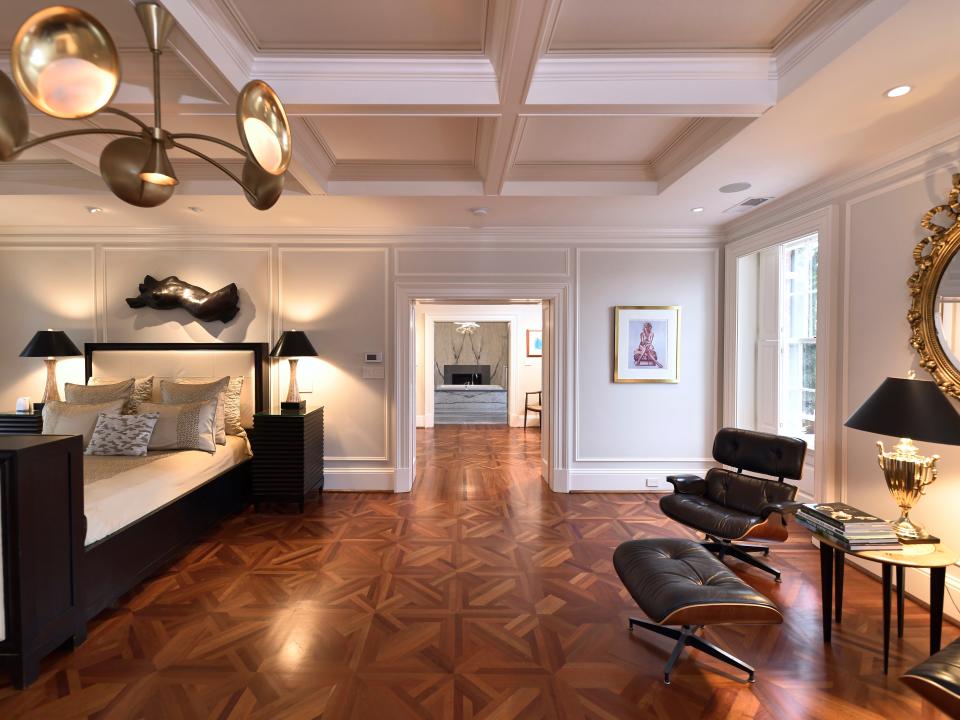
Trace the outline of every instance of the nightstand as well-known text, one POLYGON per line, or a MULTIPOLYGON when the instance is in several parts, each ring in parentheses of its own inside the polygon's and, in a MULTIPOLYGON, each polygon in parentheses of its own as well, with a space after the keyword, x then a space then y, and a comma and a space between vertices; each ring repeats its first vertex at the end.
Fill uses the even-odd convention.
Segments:
POLYGON ((0 413, 0 435, 17 435, 42 434, 42 414, 38 412, 30 412, 6 412, 0 413))
POLYGON ((254 414, 254 424, 251 442, 253 451, 252 498, 255 504, 264 502, 297 503, 303 512, 305 499, 309 493, 322 491, 323 484, 324 428, 324 408, 320 407, 302 414, 281 412, 262 412, 254 414))

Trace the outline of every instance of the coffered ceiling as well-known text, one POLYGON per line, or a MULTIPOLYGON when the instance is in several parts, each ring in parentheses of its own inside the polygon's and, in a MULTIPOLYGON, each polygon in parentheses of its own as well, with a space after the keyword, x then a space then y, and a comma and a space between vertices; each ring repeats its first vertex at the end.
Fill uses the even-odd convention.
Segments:
MULTIPOLYGON (((442 196, 464 199, 461 205, 496 204, 501 196, 564 203, 574 197, 594 224, 602 197, 651 209, 708 204, 702 194, 730 181, 760 177, 763 157, 742 148, 759 128, 791 127, 784 107, 805 88, 837 71, 878 28, 918 22, 917 4, 934 3, 943 13, 950 0, 356 0, 161 0, 179 22, 163 61, 163 123, 171 129, 237 138, 232 105, 238 90, 253 76, 269 82, 285 102, 294 131, 294 157, 284 198, 273 214, 294 197, 410 198, 411 204, 442 196), (724 176, 715 165, 730 147, 740 147, 724 176)), ((64 139, 0 167, 0 208, 3 195, 105 193, 97 168, 102 139, 64 139)), ((72 0, 100 18, 120 46, 124 80, 114 104, 149 121, 152 113, 149 60, 130 0, 72 0)), ((235 188, 181 154, 172 154, 182 180, 177 196, 239 195, 235 188)), ((773 195, 812 179, 810 171, 782 173, 784 180, 720 199, 695 222, 718 224, 725 209, 753 194, 773 195)), ((0 6, 0 37, 11 39, 22 21, 48 1, 6 0, 0 6)), ((874 100, 884 87, 915 78, 885 77, 879 59, 861 66, 874 100)), ((839 111, 807 106, 792 111, 796 116, 815 114, 820 122, 857 111, 852 103, 839 111)), ((31 112, 31 130, 37 134, 62 129, 65 124, 31 112)), ((100 126, 125 127, 123 119, 104 114, 87 121, 100 126)), ((203 148, 219 160, 236 162, 222 147, 203 148)), ((0 68, 9 71, 9 58, 0 47, 0 68)), ((918 48, 899 48, 904 63, 918 48)), ((793 147, 799 138, 783 136, 784 146, 793 147)), ((674 224, 694 224, 688 216, 674 224)))

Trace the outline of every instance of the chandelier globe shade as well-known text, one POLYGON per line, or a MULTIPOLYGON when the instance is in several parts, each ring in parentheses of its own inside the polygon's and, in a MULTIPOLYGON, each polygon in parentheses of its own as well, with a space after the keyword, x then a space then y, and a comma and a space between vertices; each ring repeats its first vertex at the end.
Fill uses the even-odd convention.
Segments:
POLYGON ((179 182, 169 152, 176 148, 214 166, 239 185, 251 206, 266 211, 279 200, 292 155, 291 130, 284 107, 274 90, 262 80, 252 80, 245 85, 237 97, 236 116, 241 145, 210 135, 187 132, 171 133, 163 127, 162 117, 160 60, 166 41, 177 22, 162 5, 150 0, 134 4, 153 63, 153 112, 152 123, 111 104, 120 86, 121 66, 116 47, 107 29, 92 15, 81 9, 57 5, 35 12, 20 26, 11 49, 12 79, 0 71, 0 162, 13 161, 25 150, 50 141, 86 135, 117 135, 101 152, 99 168, 104 183, 120 200, 139 207, 154 207, 168 201, 179 182), (87 125, 30 139, 29 120, 24 99, 44 114, 60 119, 83 119, 102 112, 126 120, 131 126, 114 128, 87 125), (239 176, 227 163, 191 146, 190 141, 214 143, 240 157, 244 166, 239 176))

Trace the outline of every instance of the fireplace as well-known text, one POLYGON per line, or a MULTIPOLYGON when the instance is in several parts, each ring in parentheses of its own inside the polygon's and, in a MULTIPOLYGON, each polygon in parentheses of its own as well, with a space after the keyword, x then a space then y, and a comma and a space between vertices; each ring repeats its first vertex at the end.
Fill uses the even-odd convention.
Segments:
POLYGON ((489 365, 445 365, 443 371, 444 384, 451 385, 490 385, 491 369, 489 365))

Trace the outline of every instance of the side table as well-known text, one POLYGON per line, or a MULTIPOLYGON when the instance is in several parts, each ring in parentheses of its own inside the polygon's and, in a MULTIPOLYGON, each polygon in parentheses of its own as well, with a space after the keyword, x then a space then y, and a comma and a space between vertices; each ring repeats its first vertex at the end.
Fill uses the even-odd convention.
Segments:
POLYGON ((42 434, 42 413, 30 411, 28 412, 4 412, 0 413, 0 435, 17 435, 42 434))
POLYGON ((255 412, 251 443, 253 452, 252 499, 254 503, 270 502, 297 503, 303 513, 306 494, 322 491, 324 475, 324 408, 320 407, 304 413, 276 412, 255 412))
POLYGON ((831 539, 818 533, 812 533, 813 539, 817 541, 820 549, 823 622, 823 636, 826 643, 831 641, 832 622, 840 623, 842 616, 842 598, 845 554, 881 564, 882 570, 883 602, 883 665, 884 675, 888 671, 889 657, 892 574, 895 567, 897 576, 898 637, 903 636, 904 590, 904 568, 925 568, 930 570, 930 654, 938 653, 941 644, 946 568, 956 563, 960 556, 950 548, 942 544, 931 545, 932 551, 921 554, 917 551, 921 546, 904 546, 905 550, 887 551, 848 551, 831 539), (835 614, 832 605, 834 597, 834 580, 836 601, 835 614))

